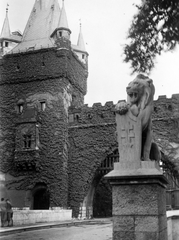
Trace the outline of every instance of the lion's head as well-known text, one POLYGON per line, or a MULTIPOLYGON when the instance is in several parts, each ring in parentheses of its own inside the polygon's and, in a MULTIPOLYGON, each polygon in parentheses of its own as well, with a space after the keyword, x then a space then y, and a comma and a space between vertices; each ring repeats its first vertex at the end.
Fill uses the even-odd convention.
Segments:
POLYGON ((155 90, 153 83, 153 81, 147 77, 141 74, 139 74, 133 81, 129 83, 126 89, 128 97, 128 99, 127 100, 130 105, 133 105, 134 104, 143 109, 151 102, 152 102, 155 90))

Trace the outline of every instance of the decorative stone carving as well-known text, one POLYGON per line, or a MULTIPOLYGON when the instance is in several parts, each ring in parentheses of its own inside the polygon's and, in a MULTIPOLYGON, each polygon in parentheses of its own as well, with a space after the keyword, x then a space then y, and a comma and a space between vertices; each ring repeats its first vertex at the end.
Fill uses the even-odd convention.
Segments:
POLYGON ((153 109, 153 99, 155 91, 154 85, 152 80, 145 76, 140 74, 131 82, 129 84, 126 89, 127 93, 127 102, 119 102, 116 106, 116 118, 118 127, 117 128, 118 134, 120 137, 118 138, 120 155, 121 157, 121 152, 125 161, 131 159, 137 161, 137 159, 147 161, 149 160, 151 155, 155 160, 159 161, 160 157, 160 154, 156 144, 152 143, 152 124, 151 117, 153 109))

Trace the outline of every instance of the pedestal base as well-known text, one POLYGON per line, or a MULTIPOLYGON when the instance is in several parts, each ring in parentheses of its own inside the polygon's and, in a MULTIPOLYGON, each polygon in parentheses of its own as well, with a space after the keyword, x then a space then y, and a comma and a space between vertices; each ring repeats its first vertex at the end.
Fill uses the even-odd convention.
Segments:
POLYGON ((167 182, 164 176, 160 173, 155 172, 154 174, 144 175, 143 169, 136 170, 143 173, 138 175, 133 174, 125 175, 116 175, 116 170, 112 171, 106 176, 110 181, 112 185, 113 203, 113 240, 167 240, 167 229, 166 206, 166 194, 165 187, 167 182))

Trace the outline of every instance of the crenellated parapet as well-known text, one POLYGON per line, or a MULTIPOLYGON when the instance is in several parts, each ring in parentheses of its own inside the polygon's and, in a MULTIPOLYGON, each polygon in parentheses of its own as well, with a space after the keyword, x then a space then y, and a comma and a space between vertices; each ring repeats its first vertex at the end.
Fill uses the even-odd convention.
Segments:
POLYGON ((158 118, 178 118, 179 116, 179 94, 173 94, 171 98, 167 98, 166 95, 159 96, 157 100, 155 101, 154 102, 153 119, 158 118))
MULTIPOLYGON (((100 103, 95 103, 90 107, 86 104, 79 108, 70 107, 69 110, 69 125, 72 126, 81 126, 85 124, 90 125, 88 124, 94 125, 98 124, 113 123, 115 124, 115 114, 114 107, 115 109, 115 104, 111 101, 112 102, 107 102, 103 105, 100 103)), ((164 96, 159 96, 157 100, 154 101, 154 108, 152 116, 153 120, 165 120, 171 118, 171 119, 175 118, 179 118, 179 94, 173 94, 171 98, 167 98, 164 94, 164 96)))
POLYGON ((69 110, 69 122, 70 126, 82 125, 87 124, 89 125, 90 124, 92 125, 110 123, 115 123, 115 114, 114 107, 115 109, 115 105, 112 101, 110 102, 106 102, 104 106, 103 107, 101 103, 94 103, 92 107, 88 107, 87 103, 80 108, 76 108, 70 107, 69 110))

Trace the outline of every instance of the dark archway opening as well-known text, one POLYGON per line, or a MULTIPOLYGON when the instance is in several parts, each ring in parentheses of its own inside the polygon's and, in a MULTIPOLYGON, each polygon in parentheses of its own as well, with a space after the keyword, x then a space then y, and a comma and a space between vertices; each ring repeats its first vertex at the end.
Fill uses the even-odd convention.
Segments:
POLYGON ((50 195, 47 189, 46 185, 42 184, 37 184, 33 191, 33 209, 36 210, 45 210, 49 209, 50 203, 50 195))
POLYGON ((38 210, 43 209, 49 209, 49 195, 46 189, 40 189, 42 190, 38 190, 34 195, 34 208, 35 210, 40 209, 38 210))
POLYGON ((112 217, 112 187, 109 182, 104 178, 104 174, 105 175, 112 170, 113 170, 115 161, 116 162, 119 162, 119 156, 118 149, 115 149, 112 153, 107 156, 105 160, 101 163, 101 165, 97 170, 95 174, 95 178, 97 183, 96 186, 94 195, 93 200, 93 217, 98 218, 108 217, 112 217))
POLYGON ((108 217, 112 217, 112 188, 108 181, 106 180, 102 177, 97 187, 94 195, 93 204, 93 217, 98 218, 108 217))

